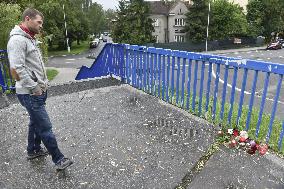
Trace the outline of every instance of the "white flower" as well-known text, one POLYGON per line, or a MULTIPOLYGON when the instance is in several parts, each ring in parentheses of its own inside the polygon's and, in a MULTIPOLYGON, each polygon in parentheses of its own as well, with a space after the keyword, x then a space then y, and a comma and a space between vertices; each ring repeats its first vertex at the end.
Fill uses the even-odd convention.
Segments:
POLYGON ((228 129, 228 134, 233 134, 233 129, 228 129))
POLYGON ((246 139, 248 138, 248 134, 247 131, 240 131, 240 137, 242 137, 246 139))

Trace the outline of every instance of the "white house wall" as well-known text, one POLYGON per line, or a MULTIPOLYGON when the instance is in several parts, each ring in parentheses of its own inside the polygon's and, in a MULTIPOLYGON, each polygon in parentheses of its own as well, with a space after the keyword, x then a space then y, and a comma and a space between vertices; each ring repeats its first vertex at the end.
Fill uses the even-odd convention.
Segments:
POLYGON ((154 26, 155 31, 153 32, 152 33, 153 36, 158 36, 158 42, 160 43, 164 43, 166 42, 165 35, 166 37, 167 23, 167 17, 164 15, 151 15, 150 18, 154 20, 154 19, 158 19, 158 26, 154 26))
POLYGON ((175 19, 182 19, 183 17, 184 21, 186 19, 186 15, 185 15, 188 11, 188 10, 184 3, 180 2, 178 2, 174 8, 170 10, 170 14, 168 22, 169 30, 169 42, 175 42, 175 35, 180 35, 185 37, 185 33, 176 33, 175 30, 181 30, 185 28, 182 26, 175 26, 175 19), (173 14, 175 15, 172 15, 173 14))

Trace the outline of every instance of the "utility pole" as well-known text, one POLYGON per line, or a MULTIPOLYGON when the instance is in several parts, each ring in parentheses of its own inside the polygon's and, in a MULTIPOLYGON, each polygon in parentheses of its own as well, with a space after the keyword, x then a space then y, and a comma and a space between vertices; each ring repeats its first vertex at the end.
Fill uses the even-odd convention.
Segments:
POLYGON ((65 30, 66 40, 68 53, 70 53, 69 38, 68 37, 67 26, 65 13, 64 4, 63 5, 64 20, 65 30))
POLYGON ((206 42, 206 53, 208 50, 208 41, 209 31, 210 17, 210 0, 209 0, 208 13, 208 18, 207 29, 206 42))

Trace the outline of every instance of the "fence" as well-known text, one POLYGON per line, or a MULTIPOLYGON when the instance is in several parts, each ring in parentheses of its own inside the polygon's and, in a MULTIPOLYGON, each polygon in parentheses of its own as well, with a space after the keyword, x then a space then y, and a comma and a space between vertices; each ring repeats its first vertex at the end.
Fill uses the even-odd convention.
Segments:
POLYGON ((0 50, 0 84, 3 93, 7 90, 13 90, 15 89, 14 84, 14 82, 10 73, 9 67, 9 63, 7 55, 7 51, 5 50, 0 50))
POLYGON ((283 108, 277 108, 278 105, 284 106, 284 102, 278 99, 284 99, 284 91, 281 89, 284 71, 284 65, 279 64, 233 58, 197 53, 156 48, 122 44, 106 44, 99 56, 90 68, 83 66, 76 77, 77 80, 104 76, 111 74, 121 77, 122 81, 134 87, 142 90, 163 100, 209 120, 216 124, 221 124, 225 127, 237 127, 248 131, 250 136, 259 140, 264 140, 273 148, 283 152, 283 145, 284 125, 283 108))
MULTIPOLYGON (((208 41, 208 51, 221 50, 228 49, 232 49, 248 47, 252 47, 261 46, 265 45, 264 40, 264 38, 258 37, 259 38, 246 37, 242 37, 240 38, 234 38, 223 40, 208 41)), ((160 43, 153 43, 145 45, 157 48, 164 48, 174 50, 191 51, 198 52, 205 51, 205 41, 202 41, 198 42, 180 42, 160 43)))
MULTIPOLYGON (((197 53, 156 48, 122 44, 106 44, 94 63, 90 68, 83 66, 80 70, 76 78, 76 80, 104 76, 111 74, 121 77, 122 81, 134 87, 142 90, 163 100, 204 118, 216 124, 221 124, 226 127, 236 127, 247 130, 252 137, 260 140, 264 140, 273 148, 283 152, 284 121, 284 92, 282 88, 282 83, 284 71, 284 65, 280 64, 226 57, 197 53)), ((6 51, 0 50, 0 84, 3 92, 10 89, 14 89, 14 84, 9 71, 9 64, 6 51)))

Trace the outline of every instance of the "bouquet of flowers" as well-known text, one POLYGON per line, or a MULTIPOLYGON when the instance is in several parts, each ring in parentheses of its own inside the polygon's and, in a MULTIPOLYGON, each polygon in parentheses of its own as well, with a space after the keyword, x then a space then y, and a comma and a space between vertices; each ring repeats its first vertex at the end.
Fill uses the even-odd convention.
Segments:
POLYGON ((228 147, 231 148, 240 148, 244 150, 248 153, 250 154, 254 154, 257 152, 259 153, 257 154, 264 155, 268 150, 268 145, 265 143, 261 143, 257 142, 254 140, 249 138, 247 131, 240 131, 237 129, 229 129, 225 131, 222 130, 218 131, 218 140, 223 143, 228 147))

